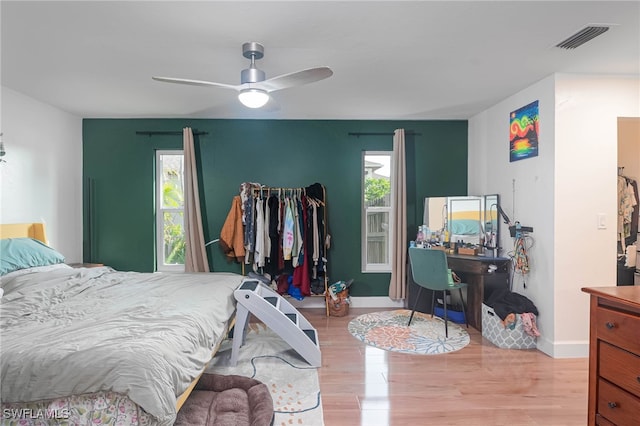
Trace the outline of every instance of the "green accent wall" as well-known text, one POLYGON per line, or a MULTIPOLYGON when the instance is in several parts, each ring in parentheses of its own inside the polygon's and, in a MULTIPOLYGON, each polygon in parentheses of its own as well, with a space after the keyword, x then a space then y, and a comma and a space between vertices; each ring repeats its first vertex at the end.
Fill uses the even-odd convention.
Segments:
MULTIPOLYGON (((265 120, 165 119, 84 119, 83 124, 84 243, 84 261, 105 263, 119 270, 152 272, 155 264, 155 191, 155 151, 162 149, 182 149, 182 135, 138 135, 137 131, 180 131, 185 127, 208 134, 195 137, 205 241, 217 238, 241 182, 257 182, 274 187, 303 187, 318 182, 326 186, 329 230, 332 237, 328 265, 330 281, 354 279, 350 294, 357 296, 387 296, 390 273, 361 273, 361 164, 363 151, 392 150, 392 132, 399 127, 417 135, 406 135, 408 239, 413 239, 422 217, 422 200, 428 196, 467 195, 467 121, 265 120), (385 135, 352 136, 348 133, 389 133, 385 135)), ((212 271, 241 272, 240 264, 228 262, 215 242, 207 248, 212 271)))

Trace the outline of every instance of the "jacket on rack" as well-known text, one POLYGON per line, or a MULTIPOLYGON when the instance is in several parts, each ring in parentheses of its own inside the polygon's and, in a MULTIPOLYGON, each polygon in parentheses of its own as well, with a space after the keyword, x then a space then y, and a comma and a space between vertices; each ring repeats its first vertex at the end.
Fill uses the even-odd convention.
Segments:
POLYGON ((227 257, 234 258, 239 262, 243 262, 245 257, 244 236, 244 232, 242 220, 241 196, 234 196, 232 203, 231 208, 223 225, 220 236, 220 246, 227 257))

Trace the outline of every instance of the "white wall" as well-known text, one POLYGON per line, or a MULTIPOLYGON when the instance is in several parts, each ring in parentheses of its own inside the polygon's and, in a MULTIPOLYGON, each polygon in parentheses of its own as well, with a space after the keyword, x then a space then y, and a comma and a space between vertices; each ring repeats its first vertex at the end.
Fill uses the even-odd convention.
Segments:
POLYGON ((580 292, 580 288, 592 286, 616 286, 616 250, 618 117, 640 117, 640 79, 615 77, 559 74, 556 79, 557 110, 556 115, 556 180, 555 184, 556 214, 556 253, 557 265, 555 273, 556 323, 556 344, 586 341, 588 337, 588 296, 580 292), (605 214, 607 229, 597 230, 597 214, 605 214))
POLYGON ((68 262, 80 262, 82 258, 82 122, 80 118, 7 88, 1 87, 1 129, 6 150, 5 161, 0 166, 0 223, 45 222, 50 245, 63 254, 68 262))
MULTIPOLYGON (((554 341, 554 322, 553 277, 554 259, 553 255, 554 209, 553 187, 554 181, 555 118, 554 113, 554 79, 551 75, 469 120, 469 158, 468 193, 500 194, 500 204, 513 222, 518 221, 523 225, 533 227, 534 231, 528 243, 533 244, 529 251, 530 272, 527 276, 514 275, 513 290, 526 296, 534 302, 540 313, 537 323, 542 335, 538 340, 540 349, 551 346, 554 341), (513 162, 509 161, 509 135, 510 113, 536 100, 539 100, 540 131, 539 138, 539 153, 537 157, 513 162)), ((500 245, 503 249, 500 255, 507 256, 513 251, 513 241, 505 224, 501 223, 500 245)))
MULTIPOLYGON (((589 320, 588 313, 588 296, 579 290, 586 286, 610 286, 616 284, 615 239, 617 151, 617 116, 640 116, 640 80, 636 78, 616 78, 557 74, 544 79, 469 120, 469 193, 500 193, 502 206, 512 219, 534 228, 533 236, 534 245, 529 252, 532 271, 526 278, 527 289, 520 276, 516 279, 514 290, 529 297, 539 309, 538 324, 542 335, 538 342, 538 349, 554 357, 587 356, 589 320), (509 112, 539 99, 540 128, 538 157, 510 163, 508 148, 509 112), (597 230, 596 223, 597 214, 606 214, 607 229, 597 230)), ((504 247, 512 247, 512 242, 503 224, 501 242, 504 247)))

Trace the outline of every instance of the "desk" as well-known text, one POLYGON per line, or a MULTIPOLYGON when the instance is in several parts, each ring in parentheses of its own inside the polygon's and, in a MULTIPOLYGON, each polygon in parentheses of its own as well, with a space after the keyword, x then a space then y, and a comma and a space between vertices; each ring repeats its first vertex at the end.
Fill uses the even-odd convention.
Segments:
MULTIPOLYGON (((509 282, 511 266, 511 259, 502 257, 496 258, 491 257, 449 254, 447 258, 449 268, 455 272, 460 277, 462 281, 468 284, 465 300, 467 307, 468 324, 482 332, 482 303, 497 289, 504 288, 509 289, 509 282), (498 269, 492 273, 488 273, 489 264, 496 265, 498 269)), ((407 269, 407 296, 405 304, 406 309, 412 309, 416 300, 419 286, 414 282, 410 265, 407 269)), ((424 289, 416 307, 417 312, 431 313, 431 292, 424 289)))

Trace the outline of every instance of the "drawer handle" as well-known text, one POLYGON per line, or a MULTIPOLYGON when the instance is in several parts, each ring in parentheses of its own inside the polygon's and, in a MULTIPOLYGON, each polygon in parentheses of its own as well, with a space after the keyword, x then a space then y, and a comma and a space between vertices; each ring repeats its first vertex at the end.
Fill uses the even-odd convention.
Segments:
POLYGON ((636 378, 639 383, 640 383, 640 376, 637 376, 636 378))
POLYGON ((607 322, 605 325, 607 328, 608 329, 610 330, 616 327, 616 324, 612 322, 607 322))
POLYGON ((617 404, 614 402, 608 402, 608 404, 609 408, 613 409, 617 407, 617 404))

